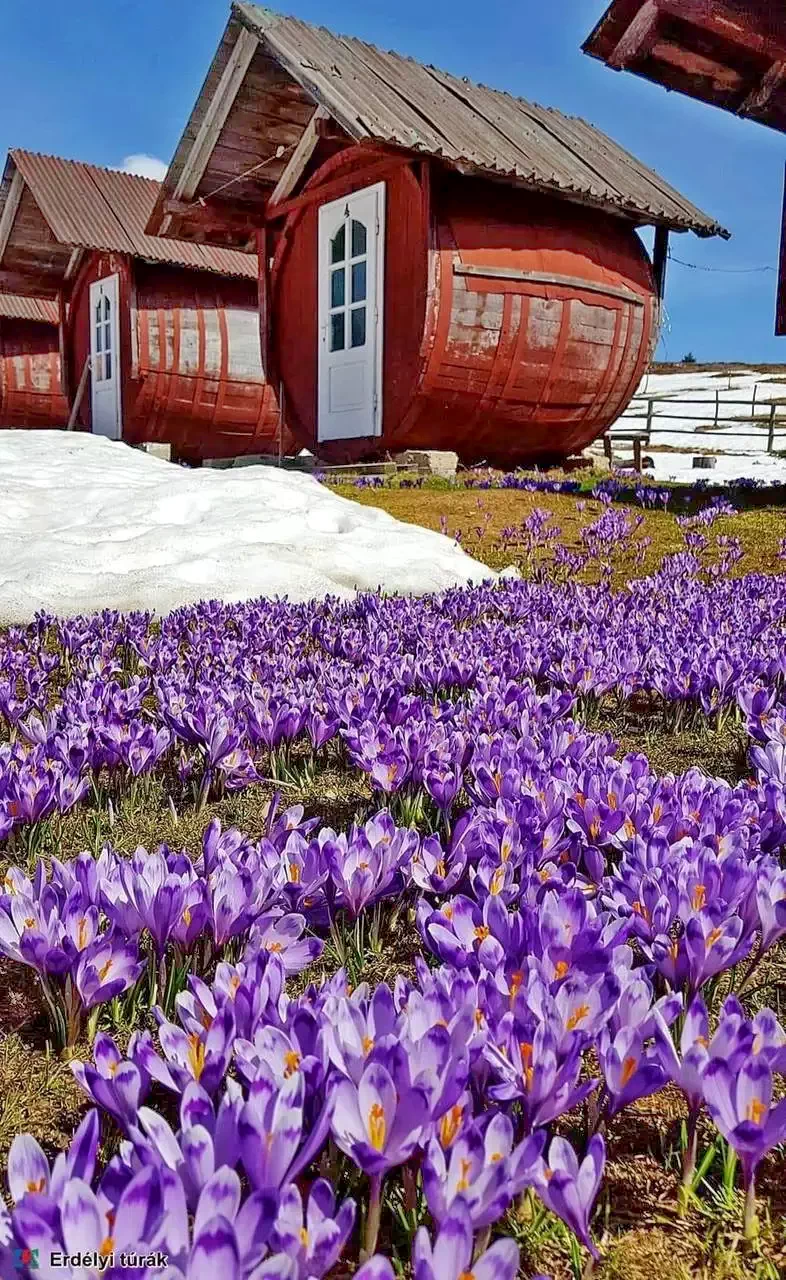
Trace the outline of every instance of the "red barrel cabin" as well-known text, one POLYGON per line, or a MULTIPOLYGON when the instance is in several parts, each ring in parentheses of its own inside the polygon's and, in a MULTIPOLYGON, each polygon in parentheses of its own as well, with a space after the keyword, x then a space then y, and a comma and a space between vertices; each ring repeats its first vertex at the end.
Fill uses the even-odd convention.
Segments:
POLYGON ((286 421, 299 443, 329 462, 353 461, 413 449, 455 450, 466 464, 484 461, 504 466, 563 458, 589 444, 623 413, 657 344, 669 230, 725 235, 722 228, 588 124, 247 3, 238 3, 147 225, 150 232, 214 245, 252 247, 242 222, 256 222, 260 269, 260 305, 266 365, 284 393, 286 421), (656 226, 656 259, 651 263, 636 229, 647 224, 656 226))
POLYGON ((0 428, 65 426, 68 416, 68 404, 63 390, 57 302, 51 299, 11 295, 0 292, 0 428))
MULTIPOLYGON (((55 158, 11 151, 0 196, 0 287, 4 278, 28 289, 44 287, 57 293, 49 342, 61 382, 56 399, 16 412, 16 425, 62 426, 73 407, 78 425, 95 433, 134 444, 153 442, 171 445, 175 456, 187 460, 292 452, 295 443, 283 426, 276 395, 263 370, 259 325, 257 267, 255 255, 154 239, 143 232, 160 185, 147 179, 55 158), (60 371, 60 349, 66 356, 60 371)), ((30 343, 29 327, 14 319, 7 342, 30 343)))

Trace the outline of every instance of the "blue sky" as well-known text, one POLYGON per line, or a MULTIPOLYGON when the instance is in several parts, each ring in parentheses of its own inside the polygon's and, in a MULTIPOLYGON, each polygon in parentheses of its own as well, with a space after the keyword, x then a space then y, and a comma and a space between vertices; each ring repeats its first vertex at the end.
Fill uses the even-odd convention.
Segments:
MULTIPOLYGON (((482 0, 386 0, 360 4, 349 0, 279 0, 286 11, 498 87, 587 118, 664 175, 674 185, 734 233, 730 242, 673 236, 672 253, 711 272, 671 264, 667 299, 668 321, 658 356, 678 360, 690 349, 701 360, 786 361, 786 339, 774 338, 775 271, 728 275, 718 269, 777 266, 786 137, 663 90, 626 74, 616 74, 580 53, 580 45, 605 7, 605 0, 482 0)), ((204 0, 40 0, 34 8, 20 0, 4 0, 3 75, 0 79, 0 152, 13 145, 119 167, 127 156, 144 154, 169 161, 228 18, 228 0, 204 0)))

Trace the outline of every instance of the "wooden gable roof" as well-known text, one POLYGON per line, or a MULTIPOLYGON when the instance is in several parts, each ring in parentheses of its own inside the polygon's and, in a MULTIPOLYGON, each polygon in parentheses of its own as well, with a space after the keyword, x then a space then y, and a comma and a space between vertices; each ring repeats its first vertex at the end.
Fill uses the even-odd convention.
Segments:
POLYGON ((162 235, 200 236, 200 230, 189 224, 188 211, 201 201, 235 211, 245 205, 259 210, 282 177, 307 128, 321 116, 333 120, 348 141, 380 144, 419 156, 430 156, 462 172, 487 176, 519 187, 547 192, 647 224, 706 235, 727 234, 721 226, 674 190, 666 181, 587 122, 486 87, 407 58, 245 2, 238 2, 163 184, 148 229, 162 235))

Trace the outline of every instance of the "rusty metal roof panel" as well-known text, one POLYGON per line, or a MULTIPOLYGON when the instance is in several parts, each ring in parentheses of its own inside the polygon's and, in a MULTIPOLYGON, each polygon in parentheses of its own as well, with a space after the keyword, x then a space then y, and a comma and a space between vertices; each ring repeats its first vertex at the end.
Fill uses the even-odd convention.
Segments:
POLYGON ((57 300, 22 296, 0 292, 0 318, 36 321, 54 325, 59 323, 58 307, 57 300))
POLYGON ((638 160, 586 122, 454 76, 392 52, 384 52, 357 39, 339 35, 241 0, 233 5, 233 15, 247 26, 305 89, 357 140, 370 139, 429 155, 497 177, 510 179, 638 218, 706 235, 729 233, 638 160))
POLYGON ((60 243, 77 247, 126 253, 132 256, 224 275, 257 278, 257 259, 253 254, 173 240, 164 240, 144 233, 161 185, 151 179, 87 164, 13 149, 9 155, 30 190, 53 234, 60 243))

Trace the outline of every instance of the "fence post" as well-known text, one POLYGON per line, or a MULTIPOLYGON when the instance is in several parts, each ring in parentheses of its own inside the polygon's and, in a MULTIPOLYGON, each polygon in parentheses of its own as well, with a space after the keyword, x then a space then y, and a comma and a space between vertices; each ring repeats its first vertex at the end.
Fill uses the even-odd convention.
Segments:
POLYGON ((716 388, 716 396, 715 411, 714 428, 717 429, 719 416, 719 411, 720 395, 719 388, 716 388))
POLYGON ((754 383, 752 399, 752 417, 756 418, 755 417, 756 402, 757 396, 758 383, 754 383))
POLYGON ((641 474, 641 437, 637 436, 633 442, 633 450, 634 470, 639 474, 641 474))
POLYGON ((768 433, 768 437, 767 452, 771 454, 774 450, 775 419, 777 407, 776 403, 774 401, 770 408, 770 415, 768 433))
POLYGON ((652 424, 654 412, 654 398, 650 397, 648 400, 647 423, 646 429, 647 435, 646 434, 647 443, 651 444, 650 437, 652 428, 652 424))

